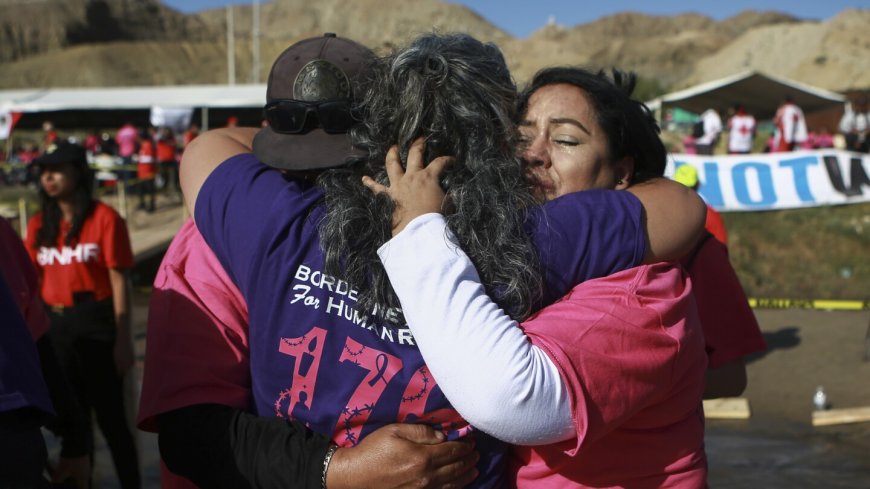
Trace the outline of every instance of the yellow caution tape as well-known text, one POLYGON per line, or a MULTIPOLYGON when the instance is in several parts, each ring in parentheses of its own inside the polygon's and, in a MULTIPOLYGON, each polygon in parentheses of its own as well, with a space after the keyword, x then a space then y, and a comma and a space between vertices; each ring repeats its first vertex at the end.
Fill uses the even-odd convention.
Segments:
POLYGON ((851 310, 855 311, 870 310, 870 300, 833 300, 799 299, 765 298, 749 298, 750 307, 764 309, 803 309, 826 310, 851 310))

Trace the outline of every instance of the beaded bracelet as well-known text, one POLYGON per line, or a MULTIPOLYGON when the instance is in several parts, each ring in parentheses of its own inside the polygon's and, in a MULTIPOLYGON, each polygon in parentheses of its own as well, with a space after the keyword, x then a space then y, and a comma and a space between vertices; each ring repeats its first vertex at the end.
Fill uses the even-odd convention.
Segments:
POLYGON ((338 445, 332 444, 328 449, 326 453, 324 458, 322 475, 321 480, 321 485, 322 489, 326 489, 326 483, 327 471, 332 458, 337 449, 340 448, 338 445))

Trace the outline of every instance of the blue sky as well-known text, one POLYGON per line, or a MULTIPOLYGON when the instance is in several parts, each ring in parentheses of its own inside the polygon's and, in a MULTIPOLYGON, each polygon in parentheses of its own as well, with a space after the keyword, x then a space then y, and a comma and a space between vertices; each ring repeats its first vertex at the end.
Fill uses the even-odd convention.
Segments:
MULTIPOLYGON (((670 15, 692 11, 721 20, 748 9, 781 11, 803 19, 825 20, 848 8, 870 8, 870 0, 797 0, 793 1, 755 0, 682 1, 672 0, 606 0, 588 1, 566 0, 464 0, 449 2, 466 5, 497 26, 517 37, 525 37, 546 24, 551 18, 560 25, 571 26, 592 21, 606 15, 624 11, 634 11, 658 15, 670 15)), ((204 9, 222 7, 228 4, 249 4, 253 2, 218 0, 163 0, 163 3, 183 12, 193 12, 204 9)), ((409 9, 415 0, 406 0, 409 9)), ((260 0, 261 5, 268 2, 260 0)))

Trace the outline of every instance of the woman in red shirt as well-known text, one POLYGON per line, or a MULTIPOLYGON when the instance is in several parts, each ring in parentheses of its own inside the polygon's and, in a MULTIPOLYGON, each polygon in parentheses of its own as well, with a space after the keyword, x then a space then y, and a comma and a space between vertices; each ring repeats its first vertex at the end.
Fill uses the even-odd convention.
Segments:
POLYGON ((142 210, 146 210, 150 213, 155 211, 156 191, 155 180, 157 173, 154 143, 148 131, 142 131, 139 136, 139 148, 137 166, 137 173, 139 192, 139 204, 138 209, 142 210), (149 204, 146 208, 145 199, 146 193, 149 197, 149 204))
POLYGON ((93 180, 84 148, 75 144, 62 142, 49 146, 43 156, 34 162, 39 168, 41 211, 29 221, 26 242, 27 248, 40 276, 40 293, 47 307, 51 321, 49 335, 55 347, 61 367, 67 374, 77 399, 86 410, 94 410, 100 428, 110 447, 122 488, 139 488, 141 483, 135 443, 127 422, 124 404, 123 376, 133 364, 133 351, 130 333, 130 303, 129 270, 134 263, 126 224, 116 211, 92 197, 93 180))
POLYGON ((177 144, 175 135, 171 129, 167 127, 162 127, 157 131, 156 144, 156 159, 158 167, 166 189, 171 189, 172 193, 177 193, 179 188, 178 181, 178 164, 176 156, 177 144))

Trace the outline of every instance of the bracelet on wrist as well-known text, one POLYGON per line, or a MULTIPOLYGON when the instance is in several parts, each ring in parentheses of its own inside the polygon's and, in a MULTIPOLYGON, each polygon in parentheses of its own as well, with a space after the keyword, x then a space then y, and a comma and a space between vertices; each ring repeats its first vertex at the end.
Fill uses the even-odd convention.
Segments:
POLYGON ((328 449, 325 455, 323 463, 323 467, 321 481, 321 485, 322 489, 326 489, 327 487, 326 483, 327 473, 332 457, 339 447, 338 445, 332 444, 328 449))

